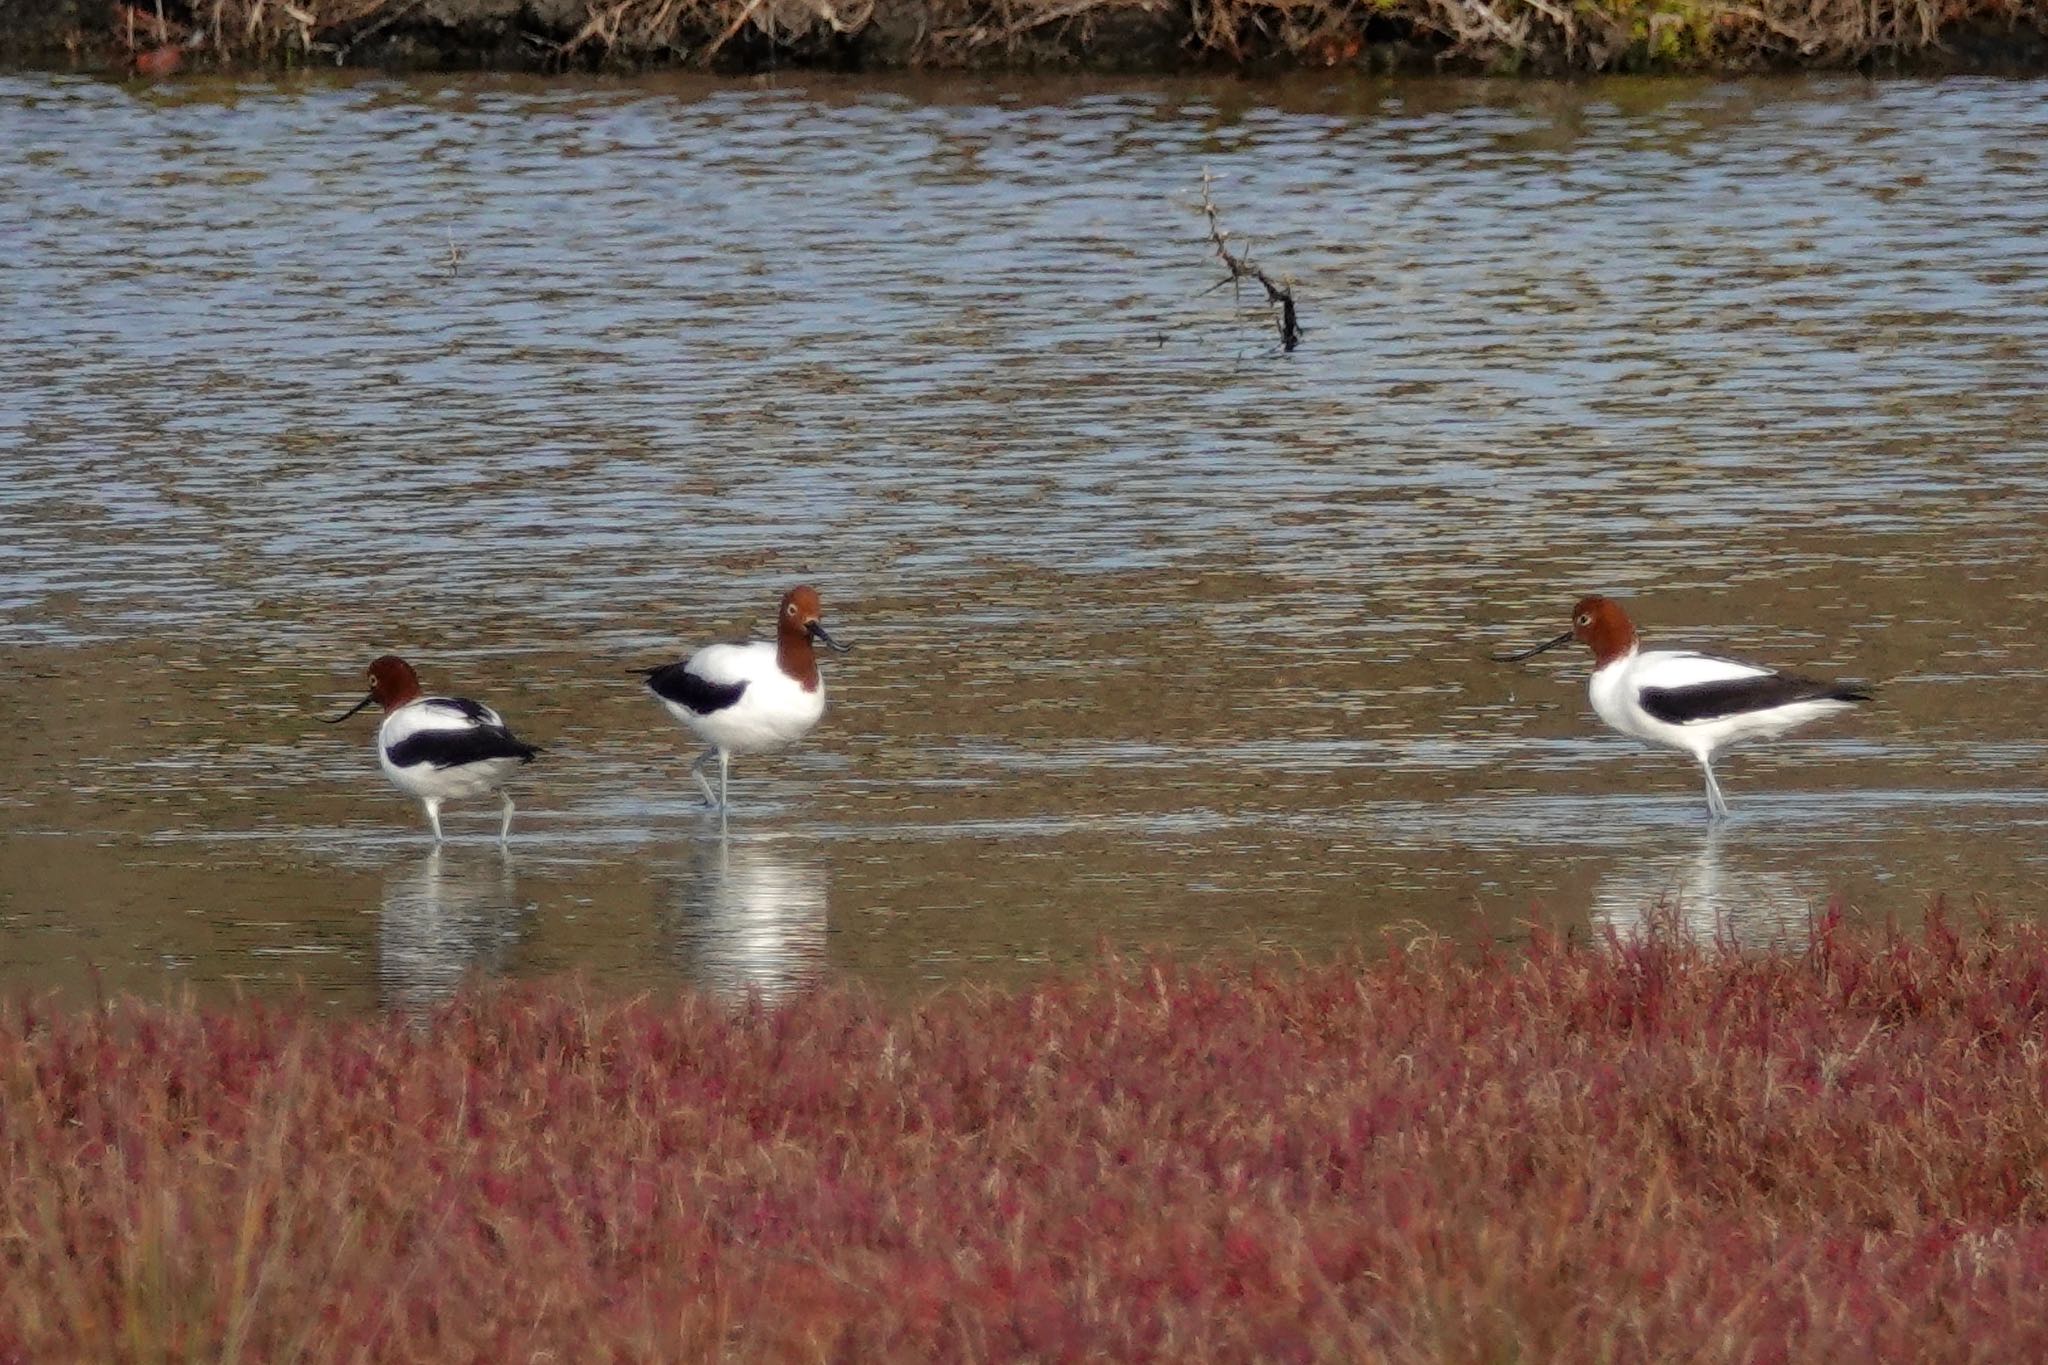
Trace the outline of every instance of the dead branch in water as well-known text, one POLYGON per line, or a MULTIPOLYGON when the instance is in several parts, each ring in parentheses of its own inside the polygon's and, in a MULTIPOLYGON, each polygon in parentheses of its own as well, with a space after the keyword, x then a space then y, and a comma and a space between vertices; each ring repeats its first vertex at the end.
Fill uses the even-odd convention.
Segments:
POLYGON ((1277 307, 1279 311, 1276 324, 1284 351, 1290 352, 1298 346, 1302 335, 1290 284, 1278 283, 1263 269, 1251 263, 1247 255, 1232 253, 1228 244, 1229 233, 1220 225, 1219 212, 1211 197, 1212 173, 1205 168, 1203 172, 1201 209, 1208 222, 1210 239, 1217 257, 1229 272, 1229 282, 1237 286, 1247 279, 1255 281, 1263 287, 1269 304, 1277 307))

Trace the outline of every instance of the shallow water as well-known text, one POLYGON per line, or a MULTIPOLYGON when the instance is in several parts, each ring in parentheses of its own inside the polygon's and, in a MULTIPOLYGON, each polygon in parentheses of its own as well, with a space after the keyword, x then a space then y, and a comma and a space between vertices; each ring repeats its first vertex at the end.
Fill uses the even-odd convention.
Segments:
POLYGON ((1761 942, 1798 929, 1828 897, 1908 917, 1942 894, 2035 913, 2044 903, 2048 277, 2048 83, 1976 80, 1046 84, 362 79, 138 86, 24 73, 0 77, 0 211, 8 377, 0 404, 0 986, 291 991, 347 1005, 431 1003, 465 975, 584 969, 607 989, 685 982, 772 995, 833 972, 901 993, 960 978, 1016 978, 1112 944, 1329 950, 1422 926, 1513 935, 1526 920, 1625 925, 1668 896, 1689 924, 1761 942), (1877 706, 1722 763, 1736 818, 1710 837, 1693 765, 1604 733, 1585 704, 1583 651, 1506 668, 1483 656, 1554 635, 1576 594, 1624 594, 1649 636, 1880 683, 1877 706), (828 719, 801 750, 738 762, 727 830, 697 806, 684 740, 627 672, 765 622, 782 587, 814 581, 849 655, 828 660, 828 719), (491 806, 454 807, 441 854, 370 759, 371 718, 325 728, 384 650, 413 657, 431 689, 483 696, 549 752, 524 783, 513 850, 498 854, 491 806), (1307 341, 1282 356, 1263 312, 1220 288, 1196 209, 1204 170, 1238 243, 1297 280, 1307 341))

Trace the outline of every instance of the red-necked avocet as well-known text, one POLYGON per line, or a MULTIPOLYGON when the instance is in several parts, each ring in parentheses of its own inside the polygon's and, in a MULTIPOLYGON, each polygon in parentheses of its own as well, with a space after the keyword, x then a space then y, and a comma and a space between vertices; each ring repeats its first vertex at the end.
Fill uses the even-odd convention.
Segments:
POLYGON ((424 696, 414 669, 398 656, 386 655, 375 659, 368 668, 370 694, 343 715, 327 720, 338 724, 374 703, 386 712, 377 734, 376 746, 381 768, 392 783, 421 803, 438 843, 443 837, 438 811, 443 801, 498 791, 504 808, 499 841, 508 841, 515 805, 503 786, 516 768, 532 761, 540 749, 515 737, 495 710, 469 699, 424 696))
POLYGON ((1771 738, 1869 699, 1871 694, 1857 687, 1795 675, 1694 652, 1640 650, 1637 631, 1620 605, 1602 596, 1588 596, 1574 605, 1571 628, 1553 639, 1523 652, 1494 656, 1501 662, 1517 662, 1577 639, 1591 648, 1596 662, 1588 687, 1593 708, 1604 722, 1622 734, 1692 753, 1702 767, 1711 819, 1725 817, 1729 810, 1711 766, 1714 753, 1726 745, 1754 738, 1771 738))
POLYGON ((685 661, 646 671, 646 685, 678 721, 710 746, 690 767, 710 805, 726 808, 730 755, 771 751, 796 742, 814 727, 824 712, 825 696, 814 645, 820 642, 841 653, 847 650, 822 627, 819 593, 808 585, 793 588, 780 599, 776 640, 712 644, 699 649, 685 661), (703 770, 714 757, 720 766, 720 780, 715 794, 703 770))

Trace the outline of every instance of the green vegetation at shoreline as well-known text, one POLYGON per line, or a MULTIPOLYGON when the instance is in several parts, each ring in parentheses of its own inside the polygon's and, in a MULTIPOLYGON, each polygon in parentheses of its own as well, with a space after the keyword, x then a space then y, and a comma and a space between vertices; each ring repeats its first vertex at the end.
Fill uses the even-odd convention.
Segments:
POLYGON ((1557 74, 1611 71, 1746 71, 1772 69, 2048 70, 2048 0, 1576 0, 1224 0, 1206 5, 1182 0, 555 0, 446 0, 428 7, 405 0, 307 0, 303 5, 175 0, 161 8, 60 0, 16 0, 0 14, 0 53, 19 59, 125 62, 150 75, 206 67, 266 67, 292 64, 550 70, 597 67, 675 66, 731 70, 793 65, 872 70, 1077 69, 1147 71, 1319 68, 1557 74))
POLYGON ((7 1007, 0 1029, 0 1359, 1055 1359, 1290 1360, 2042 1358, 2048 1330, 2035 1301, 2048 1242, 2048 932, 2031 926, 1852 928, 1829 916, 1802 953, 1755 956, 1663 936, 1587 947, 1544 938, 1510 955, 1425 941, 1371 960, 1316 966, 1117 961, 1024 991, 954 991, 901 1011, 839 989, 734 1012, 698 998, 600 1003, 561 985, 489 990, 427 1020, 330 1018, 273 1009, 7 1007))

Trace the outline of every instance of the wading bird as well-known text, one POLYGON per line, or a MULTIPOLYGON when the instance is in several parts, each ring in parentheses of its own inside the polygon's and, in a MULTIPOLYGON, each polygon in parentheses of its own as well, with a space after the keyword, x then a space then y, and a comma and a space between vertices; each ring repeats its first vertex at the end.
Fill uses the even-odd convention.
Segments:
POLYGON ((819 594, 809 586, 797 586, 783 596, 778 612, 776 640, 713 644, 701 648, 684 661, 645 671, 647 687, 678 721, 709 746, 690 768, 710 804, 726 809, 730 756, 735 753, 765 752, 785 747, 806 735, 823 715, 825 696, 814 645, 819 642, 838 652, 846 651, 822 626, 819 594), (717 790, 714 794, 703 768, 715 758, 721 771, 717 790))
POLYGON ((398 656, 384 655, 369 665, 370 694, 347 712, 326 722, 336 725, 375 703, 386 712, 375 741, 380 764, 389 781, 421 803, 438 844, 443 838, 438 809, 445 800, 498 792, 503 805, 500 842, 508 840, 515 804, 503 787, 515 768, 532 761, 540 750, 514 737, 497 712, 471 699, 424 696, 414 669, 398 656))
POLYGON ((1623 734, 1691 753, 1703 767, 1710 818, 1726 817, 1729 810, 1711 766, 1717 749, 1752 738, 1770 738, 1870 699, 1870 693, 1852 686, 1808 678, 1695 652, 1640 650, 1637 631, 1620 605, 1602 596, 1588 596, 1574 605, 1571 628, 1552 640, 1518 653, 1493 656, 1500 662, 1518 662, 1577 639, 1592 650, 1596 664, 1588 688, 1593 709, 1606 724, 1623 734))

